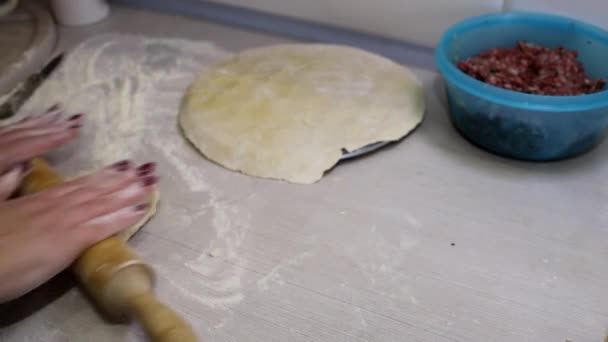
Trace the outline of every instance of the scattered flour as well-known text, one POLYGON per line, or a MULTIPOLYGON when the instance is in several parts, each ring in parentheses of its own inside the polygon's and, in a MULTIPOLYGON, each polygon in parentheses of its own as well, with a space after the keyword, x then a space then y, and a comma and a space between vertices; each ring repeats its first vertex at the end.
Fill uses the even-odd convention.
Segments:
POLYGON ((53 103, 60 101, 69 112, 82 112, 87 114, 82 136, 77 149, 57 153, 67 159, 60 164, 67 169, 99 167, 123 158, 139 159, 143 157, 160 157, 154 152, 160 152, 167 162, 194 191, 205 191, 207 187, 203 182, 204 176, 189 160, 180 159, 181 155, 186 155, 190 148, 178 132, 176 118, 179 103, 186 87, 204 66, 227 54, 209 43, 172 39, 155 39, 128 35, 108 34, 94 37, 86 41, 69 54, 60 68, 37 92, 19 114, 23 117, 27 113, 38 113, 53 103))
POLYGON ((210 199, 210 205, 214 210, 213 226, 215 230, 216 239, 211 242, 206 250, 197 259, 188 261, 183 265, 197 276, 191 277, 182 277, 179 284, 173 280, 169 280, 178 290, 205 305, 216 308, 226 308, 239 303, 243 300, 243 286, 241 281, 244 270, 241 266, 245 261, 237 252, 242 244, 250 228, 248 213, 244 212, 234 205, 218 202, 213 195, 210 199))
POLYGON ((281 278, 280 272, 287 267, 292 266, 297 266, 302 264, 302 262, 315 256, 314 252, 306 251, 284 261, 280 263, 276 266, 265 276, 257 281, 257 285, 259 290, 264 291, 269 290, 273 285, 280 286, 285 286, 285 281, 281 278))
POLYGON ((358 232, 353 234, 349 240, 345 241, 341 249, 341 254, 346 257, 352 260, 357 264, 360 271, 366 278, 371 289, 381 296, 416 304, 417 300, 411 292, 399 268, 407 256, 410 249, 414 248, 418 245, 419 241, 410 237, 405 234, 400 234, 394 239, 389 240, 383 235, 377 233, 378 227, 374 225, 371 229, 358 232), (364 249, 360 246, 366 246, 364 249))
POLYGON ((421 228, 422 226, 422 224, 418 219, 411 215, 407 215, 406 218, 406 219, 411 226, 415 228, 421 228))
MULTIPOLYGON (((184 280, 178 280, 168 277, 164 279, 167 281, 182 294, 193 300, 194 300, 203 305, 216 309, 224 309, 239 303, 244 299, 244 295, 240 290, 240 282, 234 287, 239 289, 239 291, 226 295, 218 295, 209 290, 210 289, 200 291, 196 286, 194 291, 191 286, 183 285, 184 280)), ((161 268, 164 273, 170 273, 171 271, 161 268)))
MULTIPOLYGON (((69 113, 86 113, 86 119, 79 142, 63 148, 50 156, 59 170, 67 175, 102 167, 122 159, 131 159, 138 162, 153 160, 159 164, 161 176, 174 186, 163 193, 161 186, 161 203, 163 214, 173 218, 180 227, 194 227, 203 214, 210 211, 213 216, 212 226, 204 229, 215 231, 214 241, 200 237, 200 248, 207 248, 201 256, 192 260, 183 260, 181 267, 177 268, 155 265, 160 278, 164 279, 182 294, 205 305, 213 307, 234 305, 243 299, 241 280, 242 267, 226 267, 226 263, 242 264, 238 251, 249 229, 248 213, 237 205, 220 202, 221 189, 215 189, 207 183, 204 169, 210 165, 183 138, 177 126, 177 114, 184 91, 204 67, 229 54, 209 42, 174 39, 156 39, 133 35, 103 34, 87 40, 66 56, 63 63, 25 105, 15 119, 19 119, 31 113, 40 113, 53 103, 61 102, 69 113), (202 203, 187 208, 178 200, 185 197, 202 203), (209 252, 222 250, 221 258, 209 258, 209 252), (210 261, 222 258, 223 262, 210 261)), ((179 259, 180 255, 171 255, 172 260, 179 259)))
MULTIPOLYGON (((183 138, 178 128, 176 118, 180 101, 186 88, 204 66, 228 54, 209 43, 169 39, 153 39, 112 34, 93 37, 68 55, 62 67, 39 90, 19 114, 19 118, 29 113, 38 113, 53 103, 60 102, 71 112, 85 112, 87 117, 80 142, 50 155, 63 174, 75 174, 128 158, 138 161, 157 160, 163 176, 173 188, 161 195, 161 214, 174 219, 173 224, 180 227, 196 227, 205 215, 211 215, 210 227, 201 227, 201 235, 188 235, 200 249, 186 257, 180 252, 173 251, 154 266, 160 278, 172 292, 200 305, 216 309, 229 309, 244 301, 244 274, 247 261, 241 254, 250 229, 251 215, 246 207, 224 199, 223 192, 208 180, 208 163, 183 138), (211 238, 203 238, 202 229, 212 234, 211 238), (185 203, 179 201, 184 197, 190 199, 185 203), (170 197, 169 193, 181 195, 170 197)), ((323 231, 300 243, 316 247, 327 241, 340 242, 330 246, 329 256, 337 254, 356 266, 377 294, 416 303, 416 299, 398 275, 400 266, 410 250, 419 242, 401 233, 388 240, 377 232, 384 227, 370 226, 345 238, 340 231, 323 231)), ((322 248, 288 255, 255 284, 260 292, 283 286, 291 269, 322 256, 322 248)), ((355 314, 361 328, 368 327, 363 312, 355 314)), ((415 218, 407 218, 411 226, 422 226, 415 218)), ((23 328, 33 327, 41 321, 31 320, 23 328)), ((79 302, 70 307, 70 313, 83 304, 79 302)), ((354 211, 341 210, 339 215, 351 215, 354 211)), ((341 288, 347 290, 350 285, 343 281, 341 288)))

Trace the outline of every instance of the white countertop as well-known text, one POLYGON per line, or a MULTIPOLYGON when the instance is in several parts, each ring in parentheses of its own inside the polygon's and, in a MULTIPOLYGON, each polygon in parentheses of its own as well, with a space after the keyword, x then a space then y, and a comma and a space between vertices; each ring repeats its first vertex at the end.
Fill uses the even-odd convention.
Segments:
MULTIPOLYGON (((200 217, 185 219, 163 210, 132 240, 132 245, 159 271, 158 295, 187 318, 205 341, 439 341, 543 341, 602 342, 608 326, 608 219, 607 147, 605 143, 583 157, 564 162, 541 164, 521 163, 493 156, 469 144, 451 127, 437 74, 415 68, 427 91, 428 111, 423 125, 404 141, 372 155, 340 165, 316 185, 301 186, 243 176, 208 163, 204 181, 218 191, 200 217)), ((138 327, 107 324, 65 276, 59 278, 16 303, 0 306, 0 341, 142 341, 138 327)), ((210 40, 231 51, 285 41, 281 38, 246 32, 200 21, 120 8, 105 22, 85 28, 60 29, 60 49, 68 49, 90 36, 105 31, 210 40)), ((163 178, 160 191, 166 194, 181 188, 169 174, 163 178)), ((190 205, 192 198, 166 195, 163 199, 190 205)))

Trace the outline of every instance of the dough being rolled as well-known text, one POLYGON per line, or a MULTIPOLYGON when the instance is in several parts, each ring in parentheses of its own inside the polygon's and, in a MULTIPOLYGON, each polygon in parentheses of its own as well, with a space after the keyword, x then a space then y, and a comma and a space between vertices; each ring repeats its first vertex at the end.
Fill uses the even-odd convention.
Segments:
POLYGON ((186 137, 208 158, 229 169, 239 171, 252 176, 286 180, 295 183, 309 184, 317 181, 340 160, 344 150, 353 151, 372 143, 400 140, 419 125, 423 118, 425 107, 424 91, 420 83, 410 70, 383 57, 352 47, 321 44, 286 44, 248 50, 206 69, 187 91, 182 102, 179 115, 179 123, 186 137))
POLYGON ((160 198, 160 195, 158 189, 149 196, 147 202, 149 206, 147 211, 144 217, 139 221, 133 225, 122 231, 118 236, 127 241, 133 236, 155 215, 160 198))

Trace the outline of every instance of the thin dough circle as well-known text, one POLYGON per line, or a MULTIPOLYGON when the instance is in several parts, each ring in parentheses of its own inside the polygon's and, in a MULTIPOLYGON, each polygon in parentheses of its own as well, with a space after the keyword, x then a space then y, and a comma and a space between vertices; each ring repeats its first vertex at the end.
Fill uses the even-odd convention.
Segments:
POLYGON ((294 183, 309 184, 317 181, 340 160, 343 150, 352 151, 378 141, 398 141, 422 123, 425 109, 424 91, 421 84, 410 70, 383 57, 352 47, 322 44, 287 44, 248 50, 210 67, 189 87, 181 103, 179 122, 185 136, 206 157, 227 168, 253 176, 284 180, 294 183))

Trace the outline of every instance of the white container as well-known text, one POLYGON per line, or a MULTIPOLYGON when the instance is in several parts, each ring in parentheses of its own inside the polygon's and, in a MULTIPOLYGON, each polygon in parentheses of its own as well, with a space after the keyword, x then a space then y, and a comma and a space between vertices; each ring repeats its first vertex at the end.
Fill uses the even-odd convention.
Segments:
POLYGON ((109 12, 109 6, 106 0, 52 0, 51 4, 55 17, 59 24, 67 26, 75 26, 92 24, 101 20, 108 16, 109 12))

